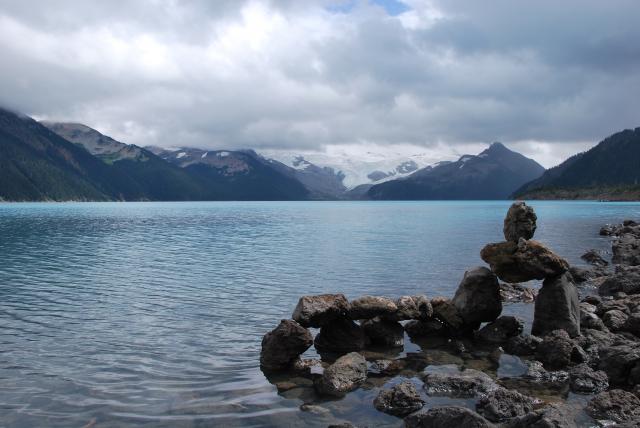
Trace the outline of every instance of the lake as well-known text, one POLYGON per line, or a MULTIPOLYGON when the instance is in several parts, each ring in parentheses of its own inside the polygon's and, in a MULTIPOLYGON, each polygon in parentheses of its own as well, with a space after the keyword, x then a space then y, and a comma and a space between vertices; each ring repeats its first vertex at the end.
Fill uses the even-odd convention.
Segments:
MULTIPOLYGON (((466 268, 482 264, 478 251, 487 243, 502 240, 502 221, 510 202, 435 202, 220 202, 186 203, 50 203, 0 204, 0 426, 94 426, 325 426, 334 419, 398 425, 400 420, 357 404, 375 398, 376 390, 356 391, 344 400, 324 402, 320 411, 300 411, 303 398, 280 395, 258 368, 261 337, 290 315, 300 295, 343 291, 350 299, 366 294, 396 297, 409 294, 452 295, 466 268)), ((533 202, 539 225, 536 237, 575 264, 581 264, 579 256, 590 248, 609 249, 609 239, 597 235, 602 224, 640 217, 639 203, 557 202, 533 202)), ((521 304, 505 308, 530 320, 533 306, 521 304)), ((408 343, 405 351, 418 347, 408 343)))

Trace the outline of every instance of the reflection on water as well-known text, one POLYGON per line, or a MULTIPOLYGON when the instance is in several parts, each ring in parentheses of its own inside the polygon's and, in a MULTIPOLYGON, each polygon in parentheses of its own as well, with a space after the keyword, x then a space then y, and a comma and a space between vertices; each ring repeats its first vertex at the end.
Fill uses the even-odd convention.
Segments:
MULTIPOLYGON (((370 404, 381 385, 373 383, 341 400, 299 410, 305 399, 294 391, 279 395, 257 367, 261 336, 290 314, 301 294, 342 291, 350 298, 365 294, 397 296, 405 294, 451 295, 467 267, 481 264, 478 251, 485 243, 501 240, 501 226, 508 202, 306 202, 224 203, 0 204, 0 426, 124 426, 128 425, 185 426, 325 425, 337 419, 374 420, 380 425, 398 425, 398 419, 376 412, 370 404)), ((533 202, 539 217, 538 237, 575 264, 586 248, 608 248, 608 240, 596 235, 600 224, 639 216, 639 204, 533 202)), ((531 319, 531 305, 511 305, 505 310, 531 319)), ((407 344, 403 354, 420 351, 417 345, 407 344)))

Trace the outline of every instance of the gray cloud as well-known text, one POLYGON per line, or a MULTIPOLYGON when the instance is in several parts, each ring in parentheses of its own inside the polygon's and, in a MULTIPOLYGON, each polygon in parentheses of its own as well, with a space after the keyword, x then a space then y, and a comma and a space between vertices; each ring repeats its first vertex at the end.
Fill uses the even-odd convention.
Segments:
POLYGON ((0 0, 0 103, 40 117, 84 122, 129 143, 171 146, 192 145, 207 147, 310 150, 336 144, 370 143, 378 145, 459 146, 500 140, 520 148, 549 165, 560 161, 569 148, 584 147, 620 129, 637 126, 640 107, 640 27, 636 25, 640 4, 632 0, 621 0, 613 4, 596 1, 479 2, 405 0, 409 10, 394 16, 369 1, 199 1, 181 2, 166 0, 95 2, 64 0, 45 2, 0 0), (557 147, 557 156, 550 155, 548 147, 557 147))

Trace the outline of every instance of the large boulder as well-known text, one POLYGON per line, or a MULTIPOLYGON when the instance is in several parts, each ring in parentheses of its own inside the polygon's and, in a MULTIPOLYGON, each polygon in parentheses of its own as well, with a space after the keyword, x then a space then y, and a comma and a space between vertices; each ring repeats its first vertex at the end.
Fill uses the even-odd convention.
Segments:
POLYGON ((595 419, 612 421, 618 423, 640 420, 640 399, 633 394, 623 390, 616 389, 611 391, 602 392, 594 397, 589 403, 585 409, 588 414, 595 419))
POLYGON ((414 413, 406 417, 404 421, 406 428, 442 428, 461 427, 468 428, 491 428, 495 426, 482 416, 465 407, 453 406, 444 406, 442 407, 435 407, 428 410, 414 413))
POLYGON ((578 293, 568 274, 546 279, 538 294, 535 305, 534 318, 532 329, 532 334, 541 337, 552 331, 560 329, 564 330, 572 337, 577 337, 580 333, 580 310, 578 293))
POLYGON ((542 342, 538 346, 536 354, 537 359, 542 362, 546 369, 555 370, 566 368, 570 363, 573 350, 575 345, 565 330, 555 330, 544 336, 542 342))
POLYGON ((347 319, 337 319, 324 325, 316 336, 314 343, 316 348, 320 352, 329 352, 342 354, 363 349, 366 343, 365 335, 362 328, 358 324, 351 320, 347 319))
POLYGON ((349 302, 343 294, 322 294, 324 295, 304 296, 300 298, 296 307, 293 313, 292 318, 304 327, 313 327, 318 328, 338 318, 345 316, 349 310, 349 302))
POLYGON ((524 323, 521 319, 513 316, 501 316, 493 322, 489 323, 477 332, 476 337, 484 342, 500 344, 505 342, 512 337, 520 335, 523 331, 524 323))
POLYGON ((263 336, 260 360, 261 367, 265 370, 270 371, 284 370, 290 367, 293 362, 297 360, 298 356, 307 350, 313 342, 313 338, 310 332, 295 321, 289 320, 282 320, 280 324, 273 330, 263 336))
POLYGON ((358 353, 352 352, 339 358, 323 372, 322 377, 318 378, 315 384, 316 389, 320 394, 341 397, 347 393, 356 389, 366 381, 367 375, 367 366, 365 358, 358 353))
POLYGON ((382 390, 374 400, 374 407, 378 410, 395 416, 404 417, 422 408, 424 404, 424 400, 420 396, 413 383, 409 381, 405 381, 387 390, 382 390))
POLYGON ((615 264, 634 266, 640 265, 640 240, 637 235, 628 233, 620 236, 613 242, 612 247, 613 256, 611 261, 615 264))
POLYGON ((497 277, 490 270, 485 267, 476 267, 465 272, 463 279, 459 285, 452 301, 458 312, 466 324, 472 325, 495 320, 500 314, 502 310, 502 305, 500 291, 500 286, 497 277))
POLYGON ((538 241, 520 239, 517 243, 509 241, 505 242, 488 244, 480 251, 481 258, 490 265, 492 271, 503 281, 512 283, 529 281, 535 279, 540 280, 561 275, 569 269, 569 265, 566 260, 557 255, 538 241))
POLYGON ((511 205, 504 220, 503 230, 506 241, 518 242, 520 238, 527 240, 531 239, 535 234, 537 217, 532 207, 526 205, 525 201, 517 201, 511 205))
POLYGON ((509 390, 504 388, 499 388, 481 397, 476 406, 476 410, 487 419, 493 422, 502 422, 512 418, 522 416, 533 411, 538 401, 533 398, 522 394, 516 391, 509 390))
POLYGON ((471 398, 486 394, 491 391, 499 387, 492 378, 483 372, 472 369, 467 369, 458 373, 431 373, 423 375, 424 388, 427 394, 431 396, 443 396, 459 398, 471 398))
POLYGON ((437 297, 431 300, 434 317, 444 324, 450 331, 450 332, 455 334, 463 332, 465 329, 465 324, 463 319, 455 305, 448 299, 441 297, 437 297))
POLYGON ((362 322, 361 326, 370 344, 385 347, 402 347, 404 344, 404 327, 398 322, 376 317, 376 318, 362 322))
POLYGON ((396 304, 389 298, 377 296, 363 296, 352 301, 349 313, 350 318, 354 320, 371 319, 376 317, 393 316, 397 310, 396 304))

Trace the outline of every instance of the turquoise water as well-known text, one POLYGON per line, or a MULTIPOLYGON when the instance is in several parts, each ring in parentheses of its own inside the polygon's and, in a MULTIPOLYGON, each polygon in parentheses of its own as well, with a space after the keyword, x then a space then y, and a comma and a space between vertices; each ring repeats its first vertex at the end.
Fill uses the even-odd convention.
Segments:
MULTIPOLYGON (((396 296, 407 294, 452 295, 466 268, 480 264, 479 251, 484 244, 501 240, 502 221, 509 202, 226 202, 222 203, 120 203, 0 204, 0 426, 160 426, 211 426, 326 425, 331 418, 379 418, 380 423, 397 424, 399 420, 358 407, 354 399, 371 400, 376 390, 358 391, 343 401, 326 402, 327 413, 299 411, 300 399, 280 396, 257 367, 261 336, 291 314, 299 295, 341 291, 351 298, 364 294, 396 296)), ((602 224, 640 217, 640 203, 533 202, 540 221, 536 237, 578 265, 580 255, 589 248, 608 249, 609 241, 596 233, 602 224)), ((506 309, 530 319, 531 305, 517 305, 506 309)))

